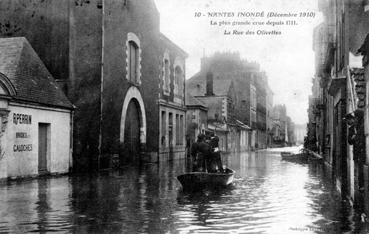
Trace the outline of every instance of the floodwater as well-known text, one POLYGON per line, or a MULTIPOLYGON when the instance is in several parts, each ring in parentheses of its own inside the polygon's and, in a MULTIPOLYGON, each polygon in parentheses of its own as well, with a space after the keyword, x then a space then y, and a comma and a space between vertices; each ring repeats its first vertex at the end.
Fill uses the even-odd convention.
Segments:
POLYGON ((183 192, 176 176, 186 171, 186 160, 178 160, 160 164, 147 164, 127 167, 118 172, 103 173, 98 175, 43 178, 16 182, 0 185, 0 232, 11 233, 37 232, 110 233, 284 233, 319 233, 366 232, 368 226, 360 221, 360 215, 355 213, 346 203, 341 201, 329 178, 329 173, 320 165, 306 165, 282 161, 278 149, 224 156, 224 163, 237 172, 234 184, 229 188, 215 191, 207 190, 191 193, 183 192))

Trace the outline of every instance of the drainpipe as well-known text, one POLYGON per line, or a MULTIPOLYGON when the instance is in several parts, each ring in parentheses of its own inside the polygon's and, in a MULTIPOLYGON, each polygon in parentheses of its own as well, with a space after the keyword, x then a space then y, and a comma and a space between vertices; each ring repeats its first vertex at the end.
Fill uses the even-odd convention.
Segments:
POLYGON ((105 4, 104 0, 102 0, 102 6, 101 25, 101 36, 102 40, 101 41, 101 71, 100 90, 100 115, 99 132, 99 136, 98 155, 98 170, 100 170, 100 163, 102 151, 102 133, 103 113, 103 100, 104 80, 104 26, 105 4))
POLYGON ((74 111, 73 109, 70 113, 70 119, 71 117, 70 122, 70 145, 69 162, 69 174, 72 171, 73 167, 73 144, 74 140, 73 136, 74 122, 74 111))

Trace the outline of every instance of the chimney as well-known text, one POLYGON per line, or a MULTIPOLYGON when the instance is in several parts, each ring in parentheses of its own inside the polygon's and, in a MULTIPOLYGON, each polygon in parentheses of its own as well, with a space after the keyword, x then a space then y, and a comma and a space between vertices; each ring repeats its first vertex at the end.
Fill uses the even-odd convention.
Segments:
POLYGON ((214 95, 213 90, 213 73, 211 72, 207 72, 206 77, 206 94, 204 95, 208 96, 212 96, 214 95))

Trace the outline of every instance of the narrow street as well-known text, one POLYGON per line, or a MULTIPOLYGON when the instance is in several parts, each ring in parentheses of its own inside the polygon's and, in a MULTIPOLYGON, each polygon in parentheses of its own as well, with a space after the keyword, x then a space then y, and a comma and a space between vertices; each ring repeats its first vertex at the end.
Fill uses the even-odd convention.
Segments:
POLYGON ((322 165, 307 165, 281 161, 280 151, 298 151, 297 147, 269 150, 224 156, 225 165, 236 170, 236 179, 231 188, 217 191, 200 191, 196 193, 184 193, 175 177, 186 170, 186 163, 183 159, 161 164, 149 164, 127 167, 119 172, 108 173, 92 176, 67 176, 26 180, 0 185, 0 231, 13 233, 26 232, 51 232, 136 233, 203 233, 227 232, 242 233, 338 233, 348 231, 358 231, 364 229, 357 214, 346 203, 341 203, 340 198, 322 165))

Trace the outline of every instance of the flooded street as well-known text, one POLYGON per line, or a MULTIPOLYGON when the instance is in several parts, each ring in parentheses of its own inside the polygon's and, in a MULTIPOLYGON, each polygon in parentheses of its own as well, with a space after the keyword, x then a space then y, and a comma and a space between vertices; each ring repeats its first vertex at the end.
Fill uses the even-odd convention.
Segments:
POLYGON ((225 156, 225 163, 236 172, 235 182, 230 188, 216 191, 205 190, 194 193, 184 193, 175 177, 186 170, 185 160, 152 164, 146 164, 135 167, 128 167, 118 172, 108 173, 92 176, 78 176, 50 178, 44 178, 18 182, 12 182, 7 185, 1 185, 0 194, 0 232, 9 232, 13 233, 32 232, 132 233, 253 233, 337 233, 364 230, 358 215, 348 206, 341 202, 339 197, 329 179, 326 172, 321 165, 305 165, 282 161, 278 149, 225 156))

